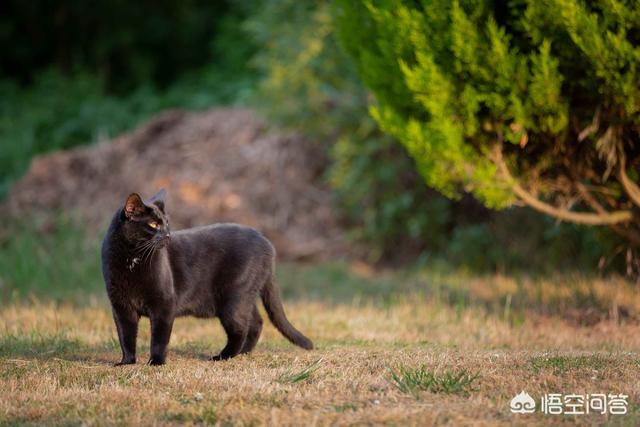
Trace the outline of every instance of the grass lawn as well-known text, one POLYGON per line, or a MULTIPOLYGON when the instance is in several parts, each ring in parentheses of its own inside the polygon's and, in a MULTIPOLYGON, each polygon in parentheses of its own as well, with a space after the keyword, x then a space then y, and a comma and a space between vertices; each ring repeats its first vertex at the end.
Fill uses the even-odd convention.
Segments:
MULTIPOLYGON (((186 424, 227 425, 335 425, 366 424, 417 425, 445 424, 460 425, 556 425, 560 423, 640 425, 640 328, 635 321, 603 321, 589 327, 554 315, 527 313, 515 318, 479 305, 444 304, 431 296, 409 294, 381 300, 290 298, 285 303, 291 322, 313 339, 318 349, 308 352, 288 344, 268 322, 255 352, 219 363, 206 360, 224 345, 224 334, 217 320, 180 319, 175 323, 167 365, 158 368, 144 365, 149 349, 149 323, 143 320, 138 343, 138 365, 112 368, 120 354, 110 310, 100 297, 81 305, 38 300, 0 305, 0 425, 45 424, 70 425, 181 425, 186 424), (510 399, 524 389, 538 401, 544 393, 621 393, 629 395, 628 415, 544 415, 538 410, 532 415, 511 414, 509 407, 510 399)), ((287 276, 296 278, 305 271, 294 271, 287 276)), ((372 286, 384 279, 370 279, 372 286)), ((284 294, 292 294, 288 284, 284 294)))
POLYGON ((568 273, 540 277, 491 274, 480 275, 435 265, 409 272, 379 272, 363 264, 280 265, 278 279, 291 322, 316 342, 316 349, 308 353, 287 343, 268 322, 255 352, 220 363, 206 360, 224 345, 225 336, 217 320, 178 319, 174 327, 167 365, 155 369, 145 365, 149 348, 149 322, 141 322, 137 366, 112 367, 121 355, 99 268, 99 240, 61 222, 46 233, 29 225, 0 229, 0 425, 184 425, 344 425, 361 424, 420 425, 442 424, 463 425, 556 425, 560 423, 640 425, 640 299, 636 286, 619 278, 600 278, 568 273), (539 409, 541 396, 548 393, 577 394, 607 393, 628 395, 627 415, 543 415, 539 409), (538 402, 535 414, 511 414, 510 399, 524 390, 538 402))

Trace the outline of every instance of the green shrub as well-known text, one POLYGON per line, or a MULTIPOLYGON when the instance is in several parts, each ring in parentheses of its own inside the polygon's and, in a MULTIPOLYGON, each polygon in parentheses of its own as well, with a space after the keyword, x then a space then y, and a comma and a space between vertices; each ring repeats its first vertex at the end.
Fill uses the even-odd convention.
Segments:
POLYGON ((640 122, 640 4, 629 1, 532 0, 501 2, 469 0, 400 1, 374 1, 356 2, 341 0, 336 9, 338 31, 343 45, 356 63, 362 80, 375 94, 377 103, 372 106, 371 114, 385 131, 399 140, 410 154, 426 184, 453 198, 469 191, 488 207, 503 208, 520 201, 544 213, 566 221, 594 225, 608 225, 635 246, 640 246, 637 212, 640 201, 638 181, 640 122))
MULTIPOLYGON (((612 246, 611 237, 599 230, 585 230, 555 223, 538 215, 514 209, 500 214, 491 213, 469 197, 457 202, 452 202, 426 186, 416 171, 416 163, 394 138, 383 134, 369 114, 370 95, 363 86, 353 64, 338 47, 334 11, 328 2, 304 2, 265 0, 244 25, 260 47, 253 61, 262 76, 254 101, 272 122, 302 131, 327 148, 331 162, 327 177, 353 239, 366 245, 371 260, 406 261, 439 259, 481 270, 491 270, 507 268, 544 269, 580 267, 592 269, 597 266, 599 257, 612 246)), ((397 96, 393 102, 401 102, 404 98, 397 96)))

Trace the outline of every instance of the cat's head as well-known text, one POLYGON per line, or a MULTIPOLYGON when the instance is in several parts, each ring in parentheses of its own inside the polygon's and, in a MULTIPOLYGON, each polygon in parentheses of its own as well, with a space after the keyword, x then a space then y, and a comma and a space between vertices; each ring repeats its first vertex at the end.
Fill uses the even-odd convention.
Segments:
POLYGON ((127 197, 122 213, 124 221, 122 225, 122 234, 125 239, 136 246, 145 245, 145 247, 147 242, 158 247, 166 245, 170 237, 169 219, 165 211, 165 201, 166 191, 162 189, 147 201, 143 200, 139 194, 133 193, 127 197))

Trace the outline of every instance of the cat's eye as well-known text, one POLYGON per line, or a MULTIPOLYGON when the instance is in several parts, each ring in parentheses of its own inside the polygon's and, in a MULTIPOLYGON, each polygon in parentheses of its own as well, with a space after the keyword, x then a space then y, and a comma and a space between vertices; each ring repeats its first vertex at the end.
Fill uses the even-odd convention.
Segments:
POLYGON ((158 223, 156 222, 149 222, 148 224, 151 228, 156 229, 159 227, 158 223))

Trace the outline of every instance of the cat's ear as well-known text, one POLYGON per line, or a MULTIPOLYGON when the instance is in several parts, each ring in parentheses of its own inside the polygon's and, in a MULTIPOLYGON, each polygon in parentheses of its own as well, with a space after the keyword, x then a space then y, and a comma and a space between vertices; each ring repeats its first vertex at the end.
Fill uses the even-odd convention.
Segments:
POLYGON ((153 196, 149 199, 149 203, 155 204, 156 206, 164 212, 165 205, 166 191, 165 189, 161 189, 153 196))
POLYGON ((146 208, 142 199, 137 193, 133 193, 128 196, 125 205, 124 210, 125 216, 129 219, 133 217, 138 216, 144 213, 146 208))

